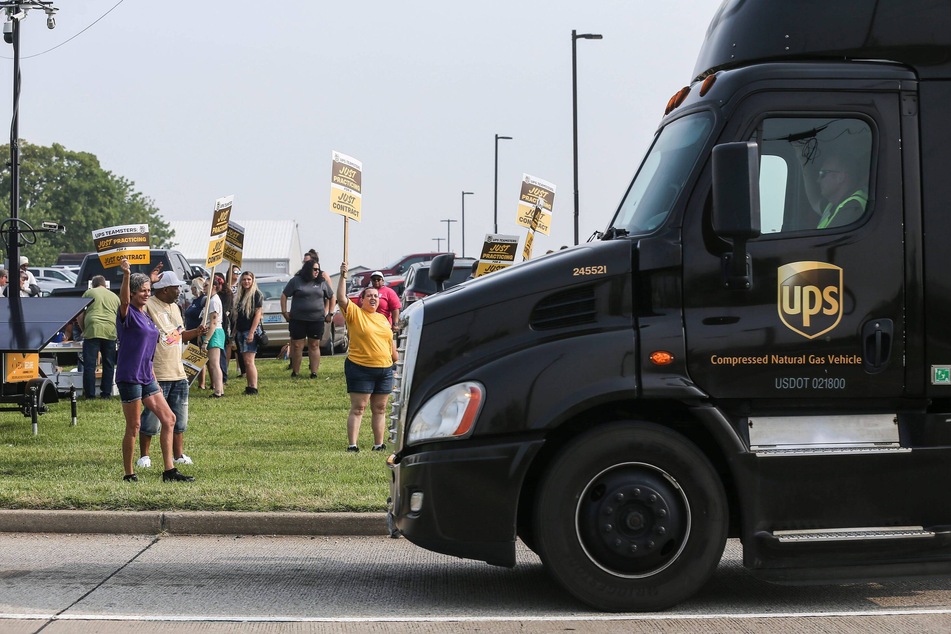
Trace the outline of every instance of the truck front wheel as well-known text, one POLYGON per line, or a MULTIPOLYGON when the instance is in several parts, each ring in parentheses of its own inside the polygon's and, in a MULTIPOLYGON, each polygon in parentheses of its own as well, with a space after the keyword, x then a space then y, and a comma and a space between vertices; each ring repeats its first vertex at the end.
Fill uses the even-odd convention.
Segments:
POLYGON ((542 481, 534 512, 534 532, 540 557, 553 577, 577 598, 598 609, 612 611, 651 611, 665 609, 691 596, 705 583, 717 567, 725 545, 728 527, 727 499, 719 476, 706 456, 686 438, 666 428, 648 423, 618 422, 596 428, 565 446, 552 462, 542 481))

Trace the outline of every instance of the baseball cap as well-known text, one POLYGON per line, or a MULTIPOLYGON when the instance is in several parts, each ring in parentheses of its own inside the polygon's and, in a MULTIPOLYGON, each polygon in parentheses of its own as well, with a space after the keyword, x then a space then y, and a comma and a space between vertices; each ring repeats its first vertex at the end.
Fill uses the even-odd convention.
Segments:
POLYGON ((28 257, 24 256, 20 256, 19 261, 19 265, 22 266, 29 263, 28 257))
POLYGON ((157 281, 152 284, 152 290, 158 290, 164 288, 181 285, 181 283, 174 271, 165 271, 157 281))
POLYGON ((374 271, 373 273, 372 271, 370 278, 378 277, 382 278, 384 277, 381 271, 374 271))

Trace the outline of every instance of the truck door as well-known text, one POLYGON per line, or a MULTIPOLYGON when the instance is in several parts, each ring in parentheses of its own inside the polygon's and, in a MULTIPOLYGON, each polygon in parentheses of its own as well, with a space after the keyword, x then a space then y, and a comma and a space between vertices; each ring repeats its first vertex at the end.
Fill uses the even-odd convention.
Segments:
POLYGON ((684 220, 684 303, 689 372, 696 384, 715 398, 755 399, 785 409, 793 399, 797 408, 826 410, 846 398, 888 398, 902 395, 904 376, 904 248, 898 93, 799 92, 759 93, 739 105, 718 142, 753 140, 760 147, 761 236, 749 241, 750 288, 725 288, 722 256, 733 249, 711 232, 709 188, 703 188, 690 204, 684 220))

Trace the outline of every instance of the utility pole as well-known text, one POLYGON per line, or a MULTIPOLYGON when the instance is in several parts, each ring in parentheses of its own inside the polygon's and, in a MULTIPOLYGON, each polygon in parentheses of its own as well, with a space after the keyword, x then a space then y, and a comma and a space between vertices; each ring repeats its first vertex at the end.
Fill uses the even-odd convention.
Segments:
POLYGON ((454 219, 444 219, 440 221, 447 223, 447 252, 452 252, 451 247, 450 231, 451 223, 458 222, 454 219))
POLYGON ((577 93, 577 62, 576 43, 578 39, 595 39, 599 40, 604 37, 600 34, 578 34, 572 29, 572 95, 573 133, 573 163, 574 185, 574 244, 579 245, 579 214, 578 151, 577 93))
MULTIPOLYGON (((8 294, 11 309, 19 315, 21 303, 19 291, 20 287, 19 268, 20 229, 19 210, 19 177, 20 159, 18 129, 20 85, 20 22, 25 19, 30 9, 41 9, 47 14, 47 27, 51 29, 55 28, 55 14, 58 10, 51 1, 36 0, 32 1, 2 0, 0 4, 0 10, 5 14, 6 20, 3 25, 3 40, 13 46, 13 102, 10 138, 10 219, 0 224, 0 231, 5 239, 9 264, 8 281, 11 290, 8 294)), ((62 228, 56 223, 46 223, 37 231, 53 231, 62 228)), ((32 232, 33 228, 28 226, 28 230, 32 232)))
POLYGON ((462 220, 461 228, 462 238, 462 257, 465 257, 465 197, 468 195, 473 195, 473 192, 462 191, 462 197, 461 195, 462 204, 461 208, 462 220))
POLYGON ((499 134, 495 134, 495 171, 494 194, 494 218, 493 233, 498 234, 498 140, 512 140, 514 137, 506 136, 500 136, 499 134))

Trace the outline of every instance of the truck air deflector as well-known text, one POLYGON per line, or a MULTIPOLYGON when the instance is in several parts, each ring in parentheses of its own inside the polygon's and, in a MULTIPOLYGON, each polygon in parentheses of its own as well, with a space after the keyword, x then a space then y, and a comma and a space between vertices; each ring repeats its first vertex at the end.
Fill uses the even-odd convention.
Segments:
POLYGON ((760 62, 790 59, 876 59, 896 61, 915 67, 922 76, 947 78, 951 72, 951 8, 947 3, 924 0, 879 0, 875 3, 864 0, 802 0, 795 2, 750 2, 746 0, 725 0, 713 19, 693 70, 698 80, 714 70, 760 62))

